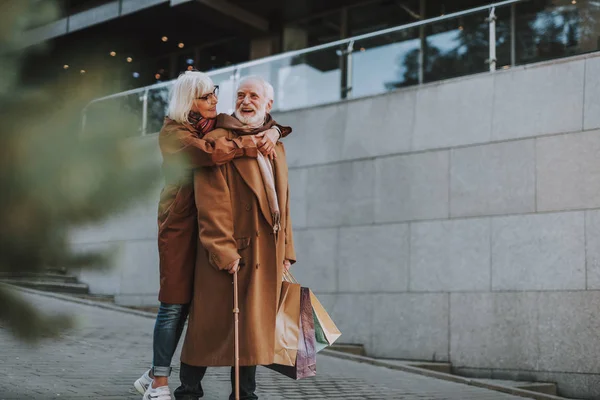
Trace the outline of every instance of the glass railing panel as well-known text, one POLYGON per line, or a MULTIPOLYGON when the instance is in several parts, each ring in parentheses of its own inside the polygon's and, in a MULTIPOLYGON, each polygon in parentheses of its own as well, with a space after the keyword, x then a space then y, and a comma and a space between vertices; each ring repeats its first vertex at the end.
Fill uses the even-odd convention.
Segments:
POLYGON ((240 80, 247 76, 258 75, 267 80, 273 85, 275 97, 274 110, 288 110, 297 108, 314 106, 338 101, 342 98, 341 89, 341 81, 342 77, 340 66, 341 59, 336 48, 329 48, 297 56, 291 56, 265 63, 239 69, 240 80))

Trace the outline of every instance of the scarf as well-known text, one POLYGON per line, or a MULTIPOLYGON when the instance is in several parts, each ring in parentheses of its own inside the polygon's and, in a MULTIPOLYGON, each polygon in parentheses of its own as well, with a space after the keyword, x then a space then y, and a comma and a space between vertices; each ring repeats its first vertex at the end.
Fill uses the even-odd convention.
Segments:
POLYGON ((207 133, 211 131, 215 128, 216 124, 216 119, 209 119, 205 118, 199 113, 194 111, 190 111, 188 116, 188 120, 192 127, 197 131, 201 133, 200 137, 202 137, 207 133))
MULTIPOLYGON (((258 152, 257 161, 265 189, 273 223, 273 232, 276 233, 280 230, 280 224, 281 216, 275 184, 274 167, 270 160, 263 156, 262 153, 258 152)), ((241 123, 238 119, 231 115, 221 114, 217 117, 217 127, 231 130, 236 134, 240 136, 247 135, 254 135, 269 129, 276 125, 275 120, 267 113, 264 124, 257 128, 251 128, 241 123)))

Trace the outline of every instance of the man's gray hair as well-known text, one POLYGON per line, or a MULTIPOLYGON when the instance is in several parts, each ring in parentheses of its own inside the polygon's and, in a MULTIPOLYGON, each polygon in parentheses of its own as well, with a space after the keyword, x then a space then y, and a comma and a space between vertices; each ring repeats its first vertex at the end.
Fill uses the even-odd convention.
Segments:
POLYGON ((262 77, 255 75, 249 76, 242 79, 238 85, 238 89, 244 84, 248 82, 252 82, 256 83, 263 88, 265 96, 266 96, 267 100, 274 100, 274 89, 272 85, 262 77))

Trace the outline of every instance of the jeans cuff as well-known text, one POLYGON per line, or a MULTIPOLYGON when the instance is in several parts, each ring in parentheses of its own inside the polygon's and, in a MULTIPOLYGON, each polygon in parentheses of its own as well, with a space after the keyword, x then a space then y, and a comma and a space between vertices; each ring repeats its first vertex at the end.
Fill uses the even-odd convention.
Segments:
POLYGON ((153 366, 152 369, 153 374, 156 378, 156 376, 163 377, 169 377, 171 374, 172 369, 171 367, 167 367, 153 366))

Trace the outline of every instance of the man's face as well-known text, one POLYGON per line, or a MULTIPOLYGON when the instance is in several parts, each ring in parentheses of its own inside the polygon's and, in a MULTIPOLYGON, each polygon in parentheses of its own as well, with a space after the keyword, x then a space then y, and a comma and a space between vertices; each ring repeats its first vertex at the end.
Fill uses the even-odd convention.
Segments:
POLYGON ((273 101, 268 99, 267 98, 263 86, 252 80, 242 83, 238 89, 237 93, 236 108, 235 115, 245 125, 257 126, 263 123, 266 115, 271 110, 273 101))

